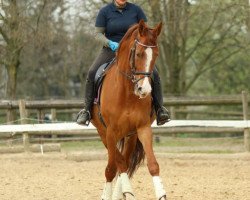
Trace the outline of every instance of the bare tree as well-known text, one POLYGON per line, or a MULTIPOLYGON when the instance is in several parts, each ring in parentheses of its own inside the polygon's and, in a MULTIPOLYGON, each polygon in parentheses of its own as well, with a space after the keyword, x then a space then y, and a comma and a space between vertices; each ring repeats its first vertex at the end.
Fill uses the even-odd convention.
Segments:
POLYGON ((196 81, 200 77, 207 71, 218 66, 223 64, 229 58, 243 50, 245 45, 241 43, 241 26, 242 28, 241 13, 242 5, 234 1, 210 1, 206 2, 202 1, 195 1, 195 4, 190 4, 188 0, 164 0, 160 1, 156 0, 148 0, 151 6, 152 14, 154 20, 162 20, 165 24, 165 28, 162 35, 161 42, 161 54, 160 61, 161 71, 165 80, 165 87, 167 92, 175 95, 186 94, 196 81))
MULTIPOLYGON (((13 0, 2 0, 0 7, 0 35, 1 41, 0 39, 1 57, 0 64, 6 68, 8 76, 7 82, 7 86, 6 97, 10 99, 15 99, 16 95, 17 81, 16 83, 17 77, 17 71, 20 64, 20 56, 23 49, 30 37, 30 28, 36 31, 36 27, 31 27, 28 21, 26 13, 27 9, 30 5, 30 2, 13 0)), ((38 25, 40 16, 38 16, 36 25, 38 25)), ((43 0, 43 8, 47 1, 43 0)))
MULTIPOLYGON (((93 33, 95 18, 100 7, 112 1, 100 0, 75 1, 74 6, 70 0, 2 0, 0 4, 0 67, 5 70, 0 70, 0 76, 4 77, 7 73, 8 77, 0 80, 0 90, 3 91, 7 88, 6 98, 15 98, 16 94, 22 96, 28 95, 41 98, 49 96, 63 96, 67 98, 71 96, 71 85, 80 81, 84 85, 85 76, 100 47, 94 40, 93 33), (71 9, 71 17, 68 13, 71 9), (17 91, 17 80, 19 87, 17 91)), ((131 0, 143 7, 149 21, 150 25, 154 25, 160 21, 164 21, 164 29, 161 36, 160 47, 161 53, 157 64, 160 70, 165 92, 172 94, 187 94, 204 74, 212 69, 222 66, 238 53, 246 48, 250 40, 245 40, 244 29, 249 32, 249 0, 221 0, 203 1, 175 0, 131 0)))

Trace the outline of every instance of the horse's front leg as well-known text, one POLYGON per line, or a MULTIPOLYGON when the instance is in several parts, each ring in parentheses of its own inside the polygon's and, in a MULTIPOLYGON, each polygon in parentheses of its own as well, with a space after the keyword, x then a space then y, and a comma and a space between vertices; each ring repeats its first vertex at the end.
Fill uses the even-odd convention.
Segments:
POLYGON ((159 176, 159 172, 160 172, 159 166, 154 154, 153 149, 153 139, 152 130, 150 126, 149 127, 145 127, 138 129, 138 137, 142 144, 144 149, 147 160, 148 169, 150 173, 153 178, 154 188, 155 188, 155 192, 157 199, 158 200, 166 200, 166 192, 164 188, 161 180, 159 176))
POLYGON ((115 137, 114 132, 112 129, 108 127, 107 129, 106 136, 106 145, 108 152, 108 163, 106 168, 105 171, 106 182, 104 188, 102 196, 101 195, 102 200, 112 200, 112 182, 114 178, 116 175, 117 170, 116 163, 116 141, 115 137))

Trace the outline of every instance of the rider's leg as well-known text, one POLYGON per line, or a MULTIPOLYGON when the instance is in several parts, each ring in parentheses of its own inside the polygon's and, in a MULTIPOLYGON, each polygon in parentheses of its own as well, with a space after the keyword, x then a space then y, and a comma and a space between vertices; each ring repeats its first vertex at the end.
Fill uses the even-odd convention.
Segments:
POLYGON ((170 121, 170 116, 169 112, 163 105, 163 98, 162 93, 161 82, 160 77, 156 68, 154 68, 153 75, 153 95, 152 93, 154 106, 155 107, 156 115, 157 125, 162 125, 169 121, 170 121))
POLYGON ((104 47, 91 66, 88 72, 85 88, 85 109, 81 110, 78 115, 77 118, 77 123, 83 125, 88 125, 90 121, 91 117, 91 109, 93 104, 94 98, 94 81, 95 75, 99 67, 103 64, 109 62, 115 57, 115 53, 109 48, 104 47))

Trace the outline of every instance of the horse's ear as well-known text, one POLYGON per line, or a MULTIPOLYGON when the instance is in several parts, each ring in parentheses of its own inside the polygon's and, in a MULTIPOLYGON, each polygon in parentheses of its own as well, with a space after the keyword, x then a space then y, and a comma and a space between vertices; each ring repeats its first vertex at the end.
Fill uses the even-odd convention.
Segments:
POLYGON ((161 21, 154 29, 154 33, 158 36, 160 35, 162 28, 163 25, 161 21))
POLYGON ((144 21, 145 20, 140 20, 139 23, 138 28, 140 36, 141 36, 145 35, 146 29, 146 25, 144 21))

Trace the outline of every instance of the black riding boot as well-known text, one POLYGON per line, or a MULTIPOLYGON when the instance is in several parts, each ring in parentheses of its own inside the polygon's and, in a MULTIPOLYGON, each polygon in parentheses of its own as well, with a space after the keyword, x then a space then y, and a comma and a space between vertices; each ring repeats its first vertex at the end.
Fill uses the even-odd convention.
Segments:
POLYGON ((77 116, 77 120, 76 120, 79 125, 86 125, 88 126, 90 122, 91 118, 91 112, 92 106, 94 99, 94 82, 88 80, 86 81, 85 92, 85 108, 80 111, 77 116))
POLYGON ((163 105, 163 100, 161 84, 159 75, 158 74, 157 70, 154 70, 153 91, 153 101, 156 113, 156 117, 157 125, 161 125, 165 124, 165 123, 170 121, 170 116, 169 112, 163 105))

